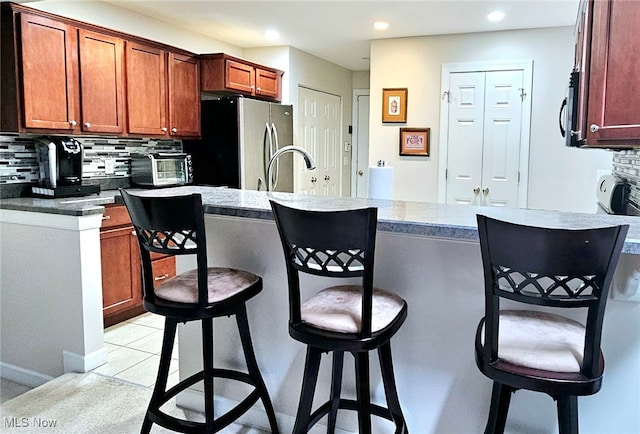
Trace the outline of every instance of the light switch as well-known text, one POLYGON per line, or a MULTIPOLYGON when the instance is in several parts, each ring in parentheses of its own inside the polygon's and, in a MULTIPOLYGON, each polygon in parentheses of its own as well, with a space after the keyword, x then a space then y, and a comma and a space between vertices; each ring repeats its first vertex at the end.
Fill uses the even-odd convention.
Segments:
POLYGON ((344 145, 344 151, 346 152, 350 152, 351 150, 351 143, 349 142, 345 142, 344 145))

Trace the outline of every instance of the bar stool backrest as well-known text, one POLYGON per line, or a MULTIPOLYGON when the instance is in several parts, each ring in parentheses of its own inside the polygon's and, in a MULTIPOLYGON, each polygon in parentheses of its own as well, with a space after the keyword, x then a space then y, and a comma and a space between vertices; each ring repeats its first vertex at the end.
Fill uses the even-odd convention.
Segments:
POLYGON ((628 225, 581 230, 555 229, 520 225, 477 215, 480 244, 483 261, 485 293, 485 312, 484 343, 484 360, 491 364, 498 359, 498 323, 501 297, 521 303, 559 308, 587 308, 586 327, 582 373, 592 379, 601 372, 600 345, 603 319, 610 285, 628 229, 628 225))
POLYGON ((140 246, 143 271, 144 298, 146 302, 157 303, 154 292, 151 252, 172 255, 196 255, 198 270, 198 306, 206 306, 208 297, 206 241, 202 200, 200 193, 181 196, 162 197, 141 196, 133 195, 120 188, 121 194, 130 215, 137 237, 140 246))
POLYGON ((299 272, 328 277, 362 277, 363 296, 362 301, 362 324, 361 335, 371 336, 372 302, 372 293, 377 215, 377 208, 368 208, 334 211, 313 211, 290 208, 274 201, 270 201, 281 240, 286 260, 290 305, 290 322, 295 325, 301 323, 301 308, 299 272))

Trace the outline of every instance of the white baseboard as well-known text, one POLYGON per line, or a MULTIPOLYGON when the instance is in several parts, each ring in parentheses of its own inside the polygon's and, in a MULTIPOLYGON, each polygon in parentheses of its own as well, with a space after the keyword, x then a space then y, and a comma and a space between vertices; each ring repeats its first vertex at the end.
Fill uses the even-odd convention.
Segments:
POLYGON ((108 362, 108 353, 105 347, 83 356, 79 354, 67 351, 63 351, 63 361, 64 373, 75 372, 79 372, 84 373, 96 368, 108 362))
MULTIPOLYGON (((254 427, 264 431, 269 432, 270 428, 265 410, 259 405, 255 405, 239 418, 236 422, 245 426, 254 427)), ((202 392, 192 389, 188 389, 176 396, 176 403, 179 407, 202 413, 204 412, 204 402, 202 392)), ((215 396, 214 400, 215 412, 216 417, 236 406, 238 402, 219 396, 215 396)), ((295 417, 288 415, 276 412, 276 418, 278 426, 280 432, 293 432, 295 417)), ((317 423, 309 433, 310 434, 326 433, 328 428, 324 425, 317 423)), ((352 434, 354 433, 336 428, 336 434, 352 434)))
POLYGON ((43 374, 35 371, 29 370, 3 362, 0 362, 0 378, 6 379, 14 382, 23 385, 33 388, 37 387, 53 379, 53 376, 43 374))

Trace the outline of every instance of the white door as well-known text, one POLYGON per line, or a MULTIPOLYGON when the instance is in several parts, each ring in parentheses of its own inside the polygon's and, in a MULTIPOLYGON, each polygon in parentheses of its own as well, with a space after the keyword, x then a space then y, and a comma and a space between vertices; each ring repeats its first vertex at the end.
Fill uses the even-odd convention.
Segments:
POLYGON ((357 93, 354 89, 354 117, 352 161, 352 197, 368 198, 368 180, 369 150, 369 122, 370 96, 367 89, 366 93, 357 93))
POLYGON ((341 100, 338 96, 305 88, 298 87, 298 144, 310 152, 316 162, 316 169, 311 171, 305 169, 297 171, 296 167, 305 167, 294 159, 294 167, 296 175, 296 192, 325 196, 341 196, 341 153, 340 133, 341 121, 341 100))
POLYGON ((522 122, 522 111, 524 91, 524 75, 522 70, 502 71, 458 72, 449 75, 447 140, 446 202, 450 203, 512 207, 518 207, 522 122))

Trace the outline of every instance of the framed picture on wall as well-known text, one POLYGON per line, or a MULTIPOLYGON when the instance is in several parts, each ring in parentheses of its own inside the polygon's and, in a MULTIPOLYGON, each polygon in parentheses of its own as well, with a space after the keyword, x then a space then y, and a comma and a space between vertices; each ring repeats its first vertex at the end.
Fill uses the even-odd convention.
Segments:
POLYGON ((407 88, 383 88, 383 95, 382 120, 383 123, 405 123, 407 120, 407 100, 408 92, 407 88))
POLYGON ((400 128, 400 135, 399 139, 400 143, 400 156, 430 156, 430 128, 400 128))

